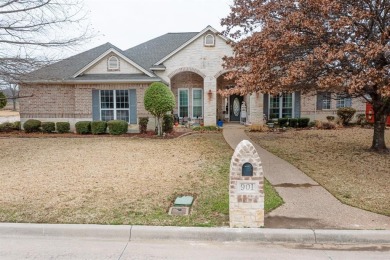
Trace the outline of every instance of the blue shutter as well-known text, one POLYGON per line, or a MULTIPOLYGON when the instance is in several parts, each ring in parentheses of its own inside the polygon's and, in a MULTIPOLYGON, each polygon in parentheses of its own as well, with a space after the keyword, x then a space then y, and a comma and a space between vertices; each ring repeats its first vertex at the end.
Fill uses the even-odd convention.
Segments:
POLYGON ((129 92, 129 99, 130 105, 129 103, 130 113, 129 111, 130 117, 130 124, 137 124, 137 102, 136 89, 130 89, 129 92))
POLYGON ((264 94, 263 97, 264 95, 263 110, 263 114, 265 114, 268 121, 270 115, 269 114, 269 94, 264 94))
POLYGON ((95 90, 92 90, 92 103, 93 121, 96 121, 100 120, 100 97, 99 92, 101 91, 93 89, 95 90))
POLYGON ((301 93, 302 92, 298 91, 296 93, 295 91, 295 96, 294 113, 294 118, 300 118, 301 114, 301 93))

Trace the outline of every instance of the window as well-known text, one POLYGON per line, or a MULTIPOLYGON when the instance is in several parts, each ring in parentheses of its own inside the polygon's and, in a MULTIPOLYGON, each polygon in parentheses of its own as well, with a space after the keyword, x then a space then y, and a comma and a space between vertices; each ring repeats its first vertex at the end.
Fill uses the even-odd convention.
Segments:
POLYGON ((352 105, 352 101, 350 97, 349 97, 345 94, 337 94, 336 97, 336 108, 347 107, 351 107, 352 105))
POLYGON ((204 39, 204 44, 205 46, 209 46, 210 47, 215 46, 215 39, 214 35, 210 34, 207 34, 204 39))
POLYGON ((179 117, 181 118, 190 116, 189 115, 189 90, 187 89, 179 89, 178 97, 179 101, 179 117))
POLYGON ((269 117, 272 118, 292 118, 293 116, 293 94, 291 93, 283 93, 283 94, 275 96, 270 96, 269 105, 270 103, 269 113, 269 117))
POLYGON ((107 68, 109 71, 118 70, 119 70, 119 60, 116 56, 112 56, 110 57, 109 57, 108 61, 107 68))
POLYGON ((199 118, 203 117, 203 93, 202 89, 195 89, 195 87, 192 91, 192 117, 195 118, 199 118))
POLYGON ((323 92, 322 95, 322 109, 331 109, 331 93, 329 92, 323 92))
POLYGON ((101 90, 100 93, 101 116, 101 120, 105 121, 114 120, 123 120, 129 123, 129 95, 128 90, 101 90))

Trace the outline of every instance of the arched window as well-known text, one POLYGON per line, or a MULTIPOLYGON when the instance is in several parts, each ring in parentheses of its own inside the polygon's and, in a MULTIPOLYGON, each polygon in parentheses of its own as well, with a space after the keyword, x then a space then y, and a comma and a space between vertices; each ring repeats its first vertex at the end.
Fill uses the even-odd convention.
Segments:
POLYGON ((110 56, 108 60, 107 69, 110 71, 115 70, 119 70, 119 60, 116 56, 112 56, 111 57, 110 56))
POLYGON ((210 34, 207 34, 204 39, 204 45, 210 47, 215 46, 215 39, 214 35, 210 34))

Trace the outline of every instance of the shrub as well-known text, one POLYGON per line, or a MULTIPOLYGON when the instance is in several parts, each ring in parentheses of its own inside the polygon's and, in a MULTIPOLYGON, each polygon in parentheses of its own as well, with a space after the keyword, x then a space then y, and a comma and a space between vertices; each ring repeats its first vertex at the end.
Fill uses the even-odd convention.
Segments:
POLYGON ((113 135, 117 135, 126 134, 128 130, 128 124, 126 121, 120 120, 112 120, 107 122, 109 134, 113 135))
POLYGON ((4 108, 7 104, 7 100, 6 97, 3 92, 0 92, 0 109, 4 108))
POLYGON ((291 118, 289 121, 289 126, 291 127, 295 127, 293 128, 298 127, 298 119, 296 118, 291 118))
POLYGON ((322 122, 319 120, 315 120, 314 122, 314 126, 319 129, 323 128, 322 127, 322 122))
POLYGON ((351 107, 342 107, 337 110, 337 114, 340 119, 342 124, 344 125, 348 125, 348 124, 351 120, 356 112, 356 109, 355 109, 351 107))
POLYGON ((147 131, 147 127, 149 120, 149 118, 147 117, 140 117, 139 120, 139 130, 141 134, 146 133, 147 131))
POLYGON ((299 127, 302 128, 308 127, 310 120, 310 118, 299 118, 298 121, 299 127))
POLYGON ((329 121, 327 122, 322 122, 322 127, 320 128, 325 129, 336 129, 336 123, 329 121))
POLYGON ((39 132, 40 131, 41 121, 33 119, 28 119, 23 125, 23 127, 26 133, 37 132, 39 132))
POLYGON ((174 118, 172 114, 167 114, 163 116, 163 132, 168 133, 172 132, 173 128, 174 120, 174 118))
POLYGON ((68 133, 70 130, 70 123, 68 122, 57 122, 56 124, 57 132, 60 133, 68 133))
POLYGON ((13 123, 10 123, 7 122, 0 124, 0 132, 10 132, 14 130, 14 126, 13 123))
POLYGON ((53 122, 42 122, 41 127, 42 127, 42 131, 47 133, 51 133, 55 131, 55 123, 53 122))
POLYGON ((19 131, 21 127, 21 122, 19 121, 17 121, 13 123, 13 130, 18 130, 19 131))
POLYGON ((326 119, 330 122, 334 121, 335 119, 335 117, 333 116, 326 116, 326 119))
POLYGON ((357 119, 356 123, 359 125, 365 125, 367 123, 366 119, 366 115, 364 114, 357 114, 357 119))
POLYGON ((75 124, 76 132, 76 133, 81 134, 90 134, 91 132, 91 122, 89 121, 80 121, 75 124))
POLYGON ((279 118, 278 121, 278 125, 281 127, 287 127, 289 124, 289 119, 287 118, 279 118))
POLYGON ((107 129, 107 122, 103 121, 93 121, 91 124, 91 133, 94 134, 105 134, 107 129))

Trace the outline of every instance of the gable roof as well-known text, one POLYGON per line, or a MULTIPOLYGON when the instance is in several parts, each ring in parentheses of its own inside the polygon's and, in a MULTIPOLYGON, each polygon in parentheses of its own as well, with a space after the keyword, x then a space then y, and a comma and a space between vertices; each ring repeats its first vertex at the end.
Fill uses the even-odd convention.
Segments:
POLYGON ((118 49, 110 43, 106 43, 104 44, 89 50, 65 59, 42 68, 34 71, 25 75, 24 79, 31 81, 39 81, 43 80, 48 81, 63 81, 71 78, 76 72, 80 70, 86 66, 92 61, 111 48, 118 49))
MULTIPOLYGON (((62 60, 32 72, 25 75, 23 82, 73 82, 78 81, 79 76, 91 81, 91 77, 84 77, 82 74, 98 62, 106 55, 112 51, 141 71, 145 73, 145 76, 155 80, 161 80, 158 76, 154 74, 154 70, 165 70, 163 62, 171 57, 210 30, 220 37, 227 41, 228 39, 220 35, 212 26, 208 26, 200 32, 168 33, 131 48, 123 51, 110 43, 109 42, 89 50, 62 60)), ((118 76, 112 77, 105 76, 104 78, 112 80, 118 76)), ((98 80, 102 78, 95 75, 93 80, 98 80)), ((140 75, 128 78, 138 79, 140 75)), ((142 80, 146 79, 142 76, 142 80)))
POLYGON ((208 26, 200 32, 196 33, 193 37, 189 39, 181 45, 174 49, 173 51, 162 57, 161 58, 160 60, 156 61, 154 65, 157 66, 161 65, 162 63, 186 47, 204 34, 208 31, 211 31, 221 38, 225 41, 229 41, 227 40, 229 39, 219 33, 217 30, 210 26, 208 26))
POLYGON ((170 53, 171 53, 198 34, 198 32, 186 32, 184 33, 168 33, 126 50, 125 52, 128 57, 139 64, 145 69, 150 70, 156 62, 170 53))
POLYGON ((82 74, 92 67, 103 58, 112 52, 139 70, 143 72, 150 77, 154 77, 154 75, 150 72, 139 65, 127 57, 125 53, 119 49, 115 48, 110 48, 110 49, 106 51, 99 56, 88 64, 88 65, 84 67, 80 70, 76 72, 73 76, 74 78, 81 75, 82 74))

